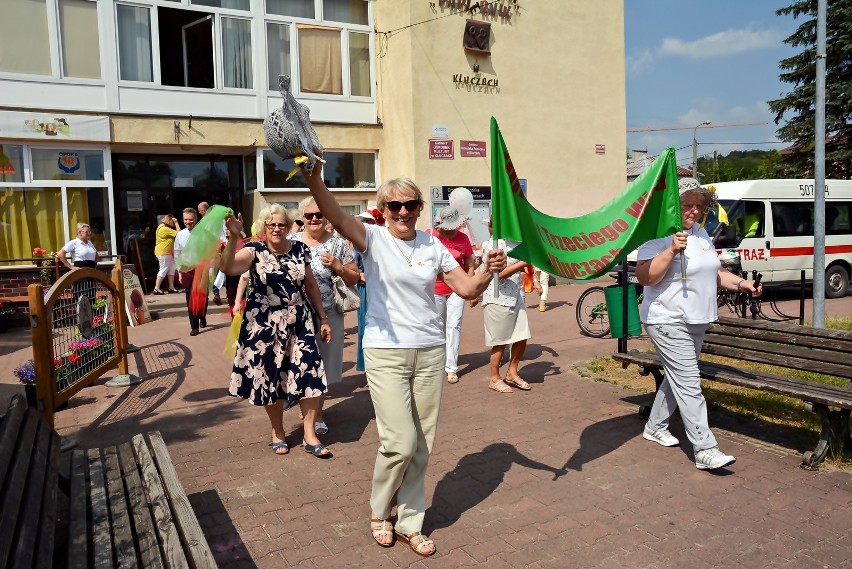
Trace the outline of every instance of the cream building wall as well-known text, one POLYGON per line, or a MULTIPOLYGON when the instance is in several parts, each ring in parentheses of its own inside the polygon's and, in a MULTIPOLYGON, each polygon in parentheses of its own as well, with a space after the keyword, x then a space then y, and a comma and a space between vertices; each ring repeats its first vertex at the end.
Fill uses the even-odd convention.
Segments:
POLYGON ((409 175, 427 192, 430 186, 490 185, 490 116, 496 117, 519 176, 528 180, 528 195, 533 206, 552 215, 575 216, 595 210, 625 188, 626 108, 625 100, 624 13, 622 0, 550 0, 546 2, 527 0, 497 2, 511 11, 510 19, 474 14, 473 18, 491 22, 491 56, 473 55, 463 49, 462 38, 468 14, 456 9, 457 2, 415 0, 374 3, 377 32, 378 112, 384 128, 381 155, 381 178, 409 175), (434 124, 447 125, 455 150, 455 160, 429 160, 428 147, 434 124), (470 90, 453 82, 454 74, 498 80, 497 89, 470 90), (460 157, 459 140, 486 141, 488 158, 460 157), (385 35, 381 34, 419 22, 427 22, 385 35), (596 145, 605 145, 605 154, 596 154, 596 145), (479 74, 474 73, 473 64, 479 64, 479 74))

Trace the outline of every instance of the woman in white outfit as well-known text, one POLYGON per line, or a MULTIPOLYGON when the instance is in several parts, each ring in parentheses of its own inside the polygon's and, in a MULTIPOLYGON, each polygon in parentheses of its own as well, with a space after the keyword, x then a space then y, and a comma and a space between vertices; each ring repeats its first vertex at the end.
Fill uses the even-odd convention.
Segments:
MULTIPOLYGON (((344 212, 323 182, 321 168, 315 167, 306 180, 316 202, 342 236, 350 240, 356 250, 363 252, 364 271, 367 283, 368 309, 363 343, 366 374, 374 407, 380 444, 374 470, 370 503, 372 510, 370 527, 374 540, 383 547, 391 547, 395 535, 420 556, 431 556, 436 550, 434 542, 421 533, 425 512, 425 475, 435 436, 444 380, 445 340, 434 298, 435 279, 440 275, 451 289, 465 299, 477 298, 491 281, 490 273, 468 276, 438 239, 414 228, 423 208, 422 192, 411 179, 399 178, 385 182, 377 191, 377 207, 386 220, 386 226, 366 225, 344 212), (394 506, 397 512, 396 523, 390 520, 394 506)), ((495 249, 488 257, 486 269, 500 271, 505 267, 505 253, 495 249)))
POLYGON ((720 451, 715 438, 708 425, 706 403, 702 393, 697 360, 707 326, 717 319, 717 287, 760 295, 761 287, 721 268, 712 240, 699 222, 714 201, 714 195, 692 178, 683 178, 679 184, 683 230, 673 235, 648 241, 639 248, 636 275, 640 283, 645 286, 640 312, 642 322, 663 363, 665 375, 658 391, 642 436, 663 446, 677 446, 680 441, 669 432, 669 420, 675 409, 679 409, 687 436, 694 449, 696 467, 700 469, 714 469, 733 464, 735 458, 720 451), (681 274, 681 255, 685 255, 685 279, 681 274))

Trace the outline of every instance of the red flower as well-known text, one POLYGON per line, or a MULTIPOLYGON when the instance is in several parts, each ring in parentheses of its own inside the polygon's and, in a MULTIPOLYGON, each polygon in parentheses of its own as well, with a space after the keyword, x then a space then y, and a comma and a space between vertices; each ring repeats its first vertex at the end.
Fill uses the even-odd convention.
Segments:
POLYGON ((68 354, 68 358, 71 363, 75 365, 79 364, 81 358, 78 354, 74 353, 68 354))
POLYGON ((62 365, 62 361, 61 358, 55 358, 53 362, 54 364, 54 366, 58 367, 62 365))

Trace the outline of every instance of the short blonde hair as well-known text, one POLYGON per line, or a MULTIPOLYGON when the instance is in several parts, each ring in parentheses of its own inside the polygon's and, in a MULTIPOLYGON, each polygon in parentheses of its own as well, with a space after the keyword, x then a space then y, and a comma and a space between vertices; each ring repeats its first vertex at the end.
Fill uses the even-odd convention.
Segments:
POLYGON ((90 223, 80 222, 76 224, 76 233, 78 233, 84 228, 91 228, 90 223))
POLYGON ((308 196, 301 201, 298 206, 298 216, 303 218, 305 209, 312 204, 316 204, 316 200, 312 196, 308 196))
POLYGON ((412 198, 418 200, 421 206, 423 205, 423 199, 421 190, 414 181, 406 177, 398 177, 385 182, 378 188, 376 197, 377 201, 377 208, 380 212, 384 212, 386 204, 392 192, 395 190, 403 194, 410 194, 412 198))
POLYGON ((280 215, 284 217, 284 222, 288 229, 292 225, 293 221, 287 208, 279 203, 273 203, 259 211, 254 227, 256 233, 260 234, 265 228, 266 223, 270 221, 274 215, 280 215))

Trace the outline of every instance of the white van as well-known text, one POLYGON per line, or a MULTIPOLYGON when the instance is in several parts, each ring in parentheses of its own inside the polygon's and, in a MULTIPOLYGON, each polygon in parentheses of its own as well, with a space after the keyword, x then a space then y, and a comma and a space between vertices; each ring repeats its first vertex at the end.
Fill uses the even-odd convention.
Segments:
MULTIPOLYGON (((766 283, 798 282, 803 269, 809 282, 813 277, 814 220, 814 199, 815 185, 813 179, 767 179, 706 184, 706 187, 715 189, 719 204, 709 213, 705 227, 720 253, 724 250, 735 249, 739 255, 743 270, 761 272, 766 283)), ((852 272, 852 180, 826 180, 825 195, 825 222, 826 296, 830 298, 842 297, 846 294, 852 272)))

